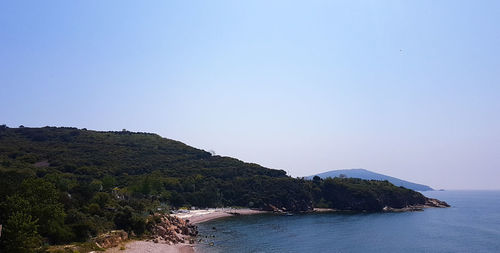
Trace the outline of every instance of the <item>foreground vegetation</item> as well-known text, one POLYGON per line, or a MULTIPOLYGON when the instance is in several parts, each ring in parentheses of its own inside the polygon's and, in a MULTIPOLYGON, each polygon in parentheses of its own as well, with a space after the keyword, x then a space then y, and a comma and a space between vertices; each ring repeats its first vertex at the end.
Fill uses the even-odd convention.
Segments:
POLYGON ((272 206, 292 211, 307 211, 317 206, 356 211, 379 211, 386 206, 398 208, 408 205, 423 204, 426 198, 418 192, 395 186, 386 181, 369 181, 357 179, 329 178, 323 180, 317 177, 310 181, 288 177, 283 170, 268 169, 256 164, 246 163, 232 158, 213 155, 208 152, 188 146, 180 142, 163 138, 155 134, 124 132, 100 132, 83 129, 46 127, 42 128, 9 128, 4 125, 0 127, 0 223, 4 226, 0 240, 0 251, 5 252, 31 252, 35 249, 43 250, 43 245, 88 241, 90 237, 114 229, 123 229, 140 236, 149 231, 145 217, 151 213, 175 208, 195 206, 200 207, 240 206, 267 209, 272 206))

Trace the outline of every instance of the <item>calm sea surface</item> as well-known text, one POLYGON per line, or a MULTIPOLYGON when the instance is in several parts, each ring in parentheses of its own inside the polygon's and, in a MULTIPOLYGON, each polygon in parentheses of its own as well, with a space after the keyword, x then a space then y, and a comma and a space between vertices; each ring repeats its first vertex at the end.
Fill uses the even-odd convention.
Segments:
POLYGON ((453 207, 443 209, 433 208, 420 212, 393 213, 353 214, 313 214, 288 216, 262 215, 232 217, 203 223, 199 225, 200 232, 204 238, 197 249, 202 252, 475 252, 500 252, 500 191, 439 191, 434 192, 423 192, 426 196, 440 199, 448 202, 453 207), (215 246, 208 246, 212 241, 215 246))

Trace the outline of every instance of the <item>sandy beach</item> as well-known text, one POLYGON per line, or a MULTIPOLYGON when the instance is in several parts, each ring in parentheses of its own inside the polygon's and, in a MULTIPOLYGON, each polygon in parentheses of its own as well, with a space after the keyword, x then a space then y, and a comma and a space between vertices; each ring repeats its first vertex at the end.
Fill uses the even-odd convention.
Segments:
MULTIPOLYGON (((121 246, 109 249, 104 252, 109 253, 184 253, 195 253, 195 245, 185 244, 175 244, 171 245, 162 243, 155 243, 152 241, 130 241, 124 245, 125 249, 120 249, 121 246)), ((255 210, 246 208, 245 209, 223 208, 217 208, 213 209, 189 210, 171 215, 187 220, 193 224, 197 224, 216 219, 238 215, 249 215, 267 213, 266 211, 255 210)))
POLYGON ((224 208, 218 208, 214 209, 192 210, 185 213, 181 213, 173 214, 173 216, 187 220, 192 224, 197 224, 211 220, 238 215, 249 215, 267 213, 267 211, 263 211, 245 208, 244 209, 224 208))

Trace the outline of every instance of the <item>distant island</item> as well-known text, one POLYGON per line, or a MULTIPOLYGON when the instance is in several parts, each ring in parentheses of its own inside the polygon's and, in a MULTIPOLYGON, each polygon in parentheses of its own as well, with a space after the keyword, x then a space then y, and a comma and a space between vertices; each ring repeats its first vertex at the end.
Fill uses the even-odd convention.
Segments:
POLYGON ((0 239, 0 251, 5 252, 44 252, 50 245, 77 242, 79 252, 99 250, 112 238, 156 238, 163 233, 175 233, 183 236, 173 236, 176 242, 193 242, 183 237, 196 235, 196 228, 186 222, 169 215, 172 210, 187 209, 194 207, 243 207, 278 213, 301 212, 310 212, 317 208, 341 211, 359 212, 406 211, 419 210, 424 207, 447 207, 446 203, 425 197, 420 193, 404 187, 398 187, 387 181, 367 180, 355 178, 315 178, 308 180, 287 176, 285 171, 266 168, 256 164, 243 162, 234 158, 218 156, 174 140, 163 138, 157 134, 123 131, 96 131, 66 127, 54 127, 32 128, 25 127, 11 128, 1 124, 0 129, 0 223, 3 229, 0 239), (164 229, 173 226, 173 231, 164 229))
POLYGON ((305 177, 310 180, 315 176, 318 176, 323 179, 329 177, 333 178, 337 177, 354 178, 358 178, 368 180, 379 180, 383 181, 387 180, 388 181, 396 186, 400 186, 417 191, 430 191, 435 190, 430 187, 426 185, 414 183, 393 177, 377 173, 364 169, 344 169, 340 170, 334 170, 317 174, 316 175, 305 177))

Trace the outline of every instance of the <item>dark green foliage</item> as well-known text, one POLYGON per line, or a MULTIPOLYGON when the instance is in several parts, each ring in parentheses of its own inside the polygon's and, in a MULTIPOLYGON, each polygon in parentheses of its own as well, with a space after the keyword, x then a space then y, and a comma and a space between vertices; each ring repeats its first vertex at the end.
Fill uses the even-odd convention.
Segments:
POLYGON ((321 203, 333 208, 344 210, 362 211, 380 211, 386 206, 397 208, 402 208, 409 205, 422 204, 425 202, 425 197, 420 193, 401 187, 396 187, 387 181, 365 180, 353 178, 328 178, 324 180, 313 180, 314 187, 319 188, 319 193, 314 196, 315 203, 321 203))
POLYGON ((9 220, 11 216, 21 213, 25 213, 34 219, 39 226, 38 231, 40 235, 50 239, 51 242, 61 242, 66 241, 71 238, 71 234, 64 225, 64 219, 65 215, 63 205, 58 201, 59 194, 51 183, 42 179, 36 179, 30 178, 23 181, 16 194, 8 196, 0 205, 1 219, 4 220, 9 220))
POLYGON ((71 234, 64 225, 65 212, 64 211, 63 206, 59 201, 59 194, 53 184, 42 179, 34 179, 30 178, 25 180, 21 185, 20 194, 22 199, 26 200, 29 204, 25 210, 38 220, 40 226, 38 230, 42 236, 50 238, 52 242, 64 242, 71 238, 71 234))
POLYGON ((191 206, 204 207, 231 206, 244 206, 263 208, 271 205, 291 211, 308 211, 313 205, 348 210, 380 211, 384 206, 399 207, 424 202, 425 198, 419 193, 394 186, 387 182, 335 178, 323 180, 315 177, 312 181, 287 177, 284 170, 274 170, 228 157, 214 156, 208 152, 190 147, 180 142, 166 139, 154 134, 134 133, 128 131, 104 132, 52 127, 36 128, 10 128, 0 125, 0 224, 5 224, 0 247, 14 251, 13 244, 17 240, 28 240, 27 247, 34 248, 43 240, 50 243, 63 243, 75 241, 87 241, 90 237, 112 229, 123 229, 139 235, 147 233, 145 218, 148 214, 171 207, 191 206))
POLYGON ((34 248, 38 248, 41 244, 41 237, 39 236, 37 231, 39 226, 36 219, 35 219, 30 215, 24 212, 16 212, 11 214, 6 221, 5 226, 1 240, 2 244, 2 248, 5 252, 18 253, 25 253, 32 252, 34 248))

